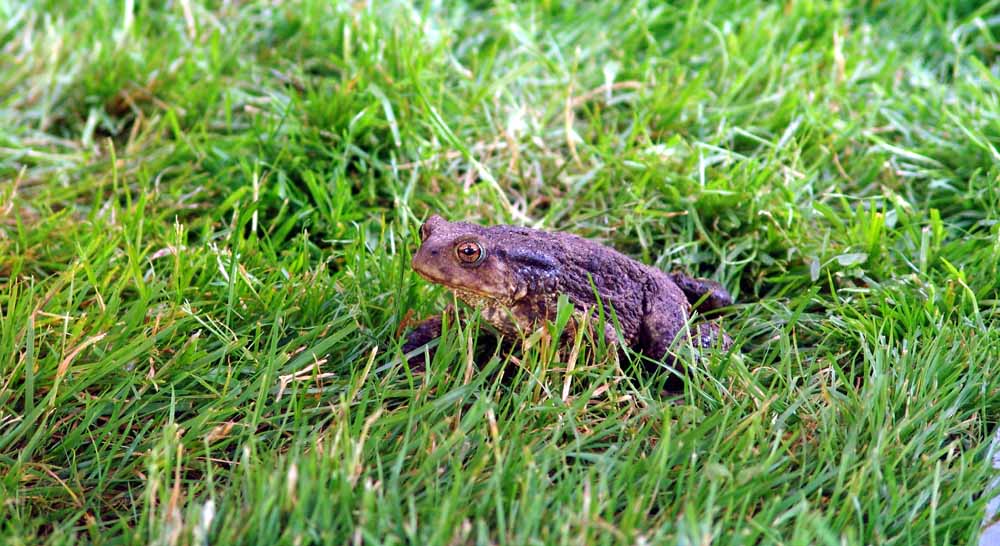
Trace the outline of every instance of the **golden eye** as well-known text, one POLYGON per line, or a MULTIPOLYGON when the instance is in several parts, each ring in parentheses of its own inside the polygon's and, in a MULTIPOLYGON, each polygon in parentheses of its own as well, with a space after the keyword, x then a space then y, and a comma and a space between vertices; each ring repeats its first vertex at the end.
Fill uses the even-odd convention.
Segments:
POLYGON ((485 257, 485 253, 482 248, 477 242, 471 241, 464 241, 457 244, 455 248, 456 255, 458 259, 462 264, 475 266, 480 264, 485 257))
POLYGON ((419 230, 421 241, 425 241, 429 237, 430 233, 430 227, 426 221, 420 226, 419 230))

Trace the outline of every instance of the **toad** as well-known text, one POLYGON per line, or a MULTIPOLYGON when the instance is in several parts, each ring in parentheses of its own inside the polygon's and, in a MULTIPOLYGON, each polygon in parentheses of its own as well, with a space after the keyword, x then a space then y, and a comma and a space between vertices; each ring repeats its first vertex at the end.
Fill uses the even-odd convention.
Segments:
MULTIPOLYGON (((641 263, 601 244, 568 233, 547 231, 507 225, 484 226, 461 222, 450 222, 434 214, 420 228, 421 245, 412 259, 412 267, 423 278, 448 288, 463 302, 478 309, 482 318, 504 336, 522 335, 555 318, 560 295, 566 295, 574 308, 573 327, 583 312, 595 317, 601 304, 606 312, 612 309, 620 327, 618 332, 607 313, 603 335, 608 344, 622 343, 653 359, 672 363, 675 341, 685 340, 698 348, 716 347, 727 350, 733 341, 715 323, 704 321, 688 324, 694 304, 701 313, 733 304, 731 296, 719 283, 675 272, 669 274, 641 263)), ((404 353, 409 353, 441 335, 441 319, 439 315, 422 322, 410 333, 403 347, 404 353)), ((417 352, 410 360, 414 368, 422 368, 423 355, 417 352)))

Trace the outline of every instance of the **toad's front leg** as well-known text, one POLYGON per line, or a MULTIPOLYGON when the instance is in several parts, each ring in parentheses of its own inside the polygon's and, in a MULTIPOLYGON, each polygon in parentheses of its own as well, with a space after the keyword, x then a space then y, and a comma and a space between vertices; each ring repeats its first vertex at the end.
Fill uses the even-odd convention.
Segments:
MULTIPOLYGON (((442 315, 434 315, 418 324, 406 337, 406 341, 401 349, 405 355, 425 346, 430 342, 440 337, 442 326, 442 315)), ((434 348, 425 348, 428 350, 418 352, 407 358, 412 372, 422 372, 425 368, 425 352, 427 360, 433 359, 434 348)))
POLYGON ((450 324, 454 324, 456 320, 462 320, 468 318, 453 305, 449 304, 441 314, 434 315, 418 323, 406 336, 402 349, 403 353, 407 354, 419 349, 425 348, 407 358, 412 372, 419 373, 425 370, 425 363, 433 359, 435 352, 435 347, 424 347, 434 340, 440 338, 442 330, 443 317, 448 316, 450 324))

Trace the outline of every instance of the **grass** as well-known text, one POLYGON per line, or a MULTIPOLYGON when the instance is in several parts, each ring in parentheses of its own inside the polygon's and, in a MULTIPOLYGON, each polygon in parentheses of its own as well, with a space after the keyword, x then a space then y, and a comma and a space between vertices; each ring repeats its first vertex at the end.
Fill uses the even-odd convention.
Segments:
POLYGON ((6 543, 308 544, 975 544, 990 477, 985 444, 1000 418, 1000 98, 1000 2, 762 2, 490 3, 160 2, 126 0, 112 3, 0 2, 0 533, 6 543), (723 320, 740 351, 688 366, 680 394, 662 393, 670 373, 647 373, 586 340, 575 355, 533 336, 511 353, 489 351, 470 324, 449 327, 426 377, 400 366, 400 323, 438 311, 452 298, 409 270, 420 221, 435 210, 452 219, 558 228, 596 239, 663 269, 678 267, 722 281, 741 302, 723 320))

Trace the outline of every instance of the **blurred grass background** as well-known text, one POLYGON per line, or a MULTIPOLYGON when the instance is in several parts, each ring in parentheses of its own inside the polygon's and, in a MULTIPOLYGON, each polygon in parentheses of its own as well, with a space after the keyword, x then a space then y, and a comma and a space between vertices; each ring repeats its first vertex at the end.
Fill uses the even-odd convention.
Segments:
POLYGON ((990 476, 985 445, 1000 416, 998 301, 1000 250, 1000 1, 886 1, 500 2, 142 1, 82 3, 0 1, 0 524, 5 543, 311 544, 975 544, 990 476), (399 363, 399 325, 439 310, 451 297, 409 271, 420 221, 432 212, 479 223, 513 223, 578 232, 666 270, 677 267, 724 282, 741 304, 723 320, 741 351, 688 367, 681 394, 662 394, 670 373, 648 374, 587 343, 576 358, 533 338, 511 355, 482 350, 471 325, 448 330, 427 376, 413 376, 399 363))

